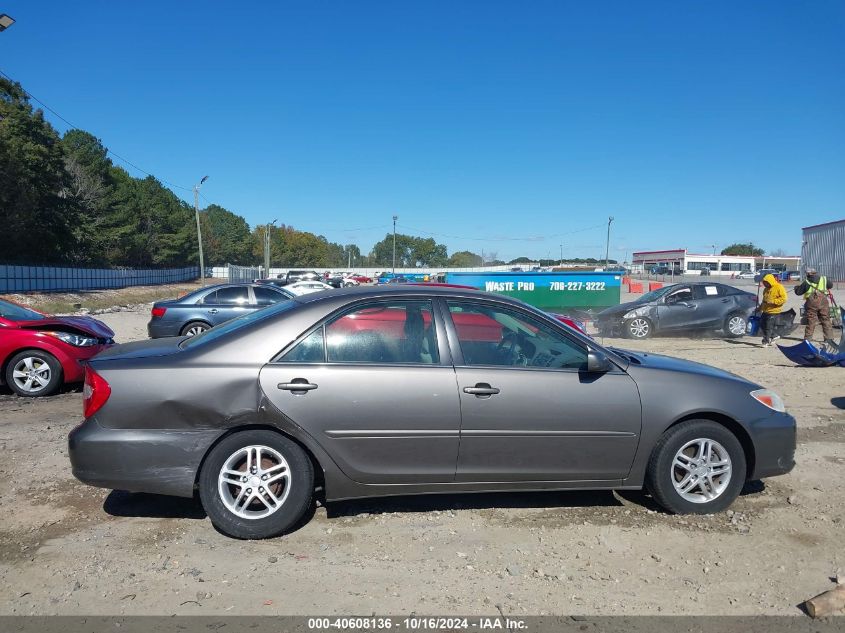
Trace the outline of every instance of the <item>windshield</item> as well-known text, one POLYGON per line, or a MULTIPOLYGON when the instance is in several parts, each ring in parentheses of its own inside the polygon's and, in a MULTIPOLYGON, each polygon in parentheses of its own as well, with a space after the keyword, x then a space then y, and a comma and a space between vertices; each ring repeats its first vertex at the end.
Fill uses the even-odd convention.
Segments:
POLYGON ((180 343, 180 347, 184 349, 207 343, 254 323, 286 312, 301 304, 293 300, 285 300, 270 306, 255 311, 225 322, 206 331, 186 339, 180 343))
POLYGON ((9 320, 15 321, 36 320, 47 318, 40 313, 15 304, 0 300, 0 316, 9 320))
POLYGON ((649 302, 654 301, 658 299, 666 294, 676 286, 666 286, 664 287, 644 294, 636 301, 641 302, 649 302))

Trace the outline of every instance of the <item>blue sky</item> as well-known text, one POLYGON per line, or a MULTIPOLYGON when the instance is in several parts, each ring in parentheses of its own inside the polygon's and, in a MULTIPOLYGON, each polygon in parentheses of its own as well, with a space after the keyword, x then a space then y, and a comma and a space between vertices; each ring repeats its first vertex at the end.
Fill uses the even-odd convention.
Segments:
MULTIPOLYGON (((451 250, 495 251, 500 258, 560 256, 604 256, 606 217, 614 216, 610 256, 622 259, 627 251, 682 247, 706 253, 711 245, 751 240, 769 250, 800 251, 800 227, 845 217, 845 3, 838 0, 811 2, 494 2, 490 1, 230 3, 212 2, 75 2, 6 0, 0 7, 18 22, 0 35, 0 68, 68 120, 100 137, 109 148, 162 179, 188 188, 208 173, 202 195, 258 223, 275 220, 367 249, 390 229, 392 214, 399 214, 399 231, 434 236, 451 250)), ((48 117, 62 132, 67 126, 48 113, 48 117)))

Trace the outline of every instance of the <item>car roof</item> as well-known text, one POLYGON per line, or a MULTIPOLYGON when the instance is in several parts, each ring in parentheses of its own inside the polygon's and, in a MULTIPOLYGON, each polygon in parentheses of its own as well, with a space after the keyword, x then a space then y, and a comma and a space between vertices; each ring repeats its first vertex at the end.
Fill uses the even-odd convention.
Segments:
POLYGON ((513 299, 505 295, 493 294, 474 289, 407 284, 396 284, 392 285, 368 286, 356 286, 309 294, 297 298, 302 303, 309 303, 332 298, 340 299, 381 298, 394 296, 417 297, 422 298, 438 296, 447 297, 470 297, 494 299, 504 302, 519 305, 524 305, 521 301, 513 299))

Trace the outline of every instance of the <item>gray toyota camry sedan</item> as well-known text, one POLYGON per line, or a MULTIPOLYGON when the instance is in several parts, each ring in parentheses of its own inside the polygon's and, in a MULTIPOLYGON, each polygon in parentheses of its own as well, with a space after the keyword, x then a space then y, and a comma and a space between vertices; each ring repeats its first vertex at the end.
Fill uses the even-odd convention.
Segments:
POLYGON ((88 485, 189 497, 197 494, 215 527, 238 538, 265 538, 285 533, 303 516, 320 488, 328 501, 388 495, 493 491, 646 488, 661 506, 673 513, 709 513, 724 510, 737 497, 745 481, 786 473, 793 467, 797 427, 776 393, 732 374, 707 366, 664 356, 606 348, 526 304, 501 296, 459 288, 388 285, 317 293, 296 298, 241 317, 190 338, 159 339, 119 345, 95 357, 86 368, 83 423, 69 434, 69 451, 75 477, 88 485))

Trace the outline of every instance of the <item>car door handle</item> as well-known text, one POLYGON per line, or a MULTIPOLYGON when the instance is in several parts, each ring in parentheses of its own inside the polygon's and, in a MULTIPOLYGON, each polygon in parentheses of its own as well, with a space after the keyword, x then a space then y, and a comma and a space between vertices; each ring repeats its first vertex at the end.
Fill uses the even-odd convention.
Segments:
POLYGON ((214 314, 218 313, 218 309, 214 308, 210 309, 208 311, 209 314, 214 314))
POLYGON ((464 393, 475 395, 478 397, 489 397, 500 393, 500 389, 493 387, 486 383, 479 383, 472 387, 464 387, 463 389, 464 393))
POLYGON ((290 391, 294 393, 304 393, 318 388, 317 384, 310 383, 304 379, 295 379, 291 382, 277 384, 278 389, 290 391))

